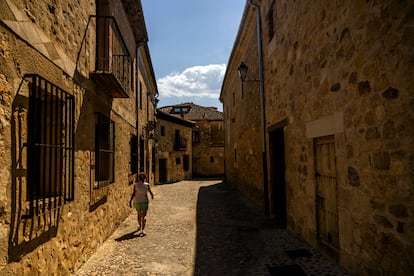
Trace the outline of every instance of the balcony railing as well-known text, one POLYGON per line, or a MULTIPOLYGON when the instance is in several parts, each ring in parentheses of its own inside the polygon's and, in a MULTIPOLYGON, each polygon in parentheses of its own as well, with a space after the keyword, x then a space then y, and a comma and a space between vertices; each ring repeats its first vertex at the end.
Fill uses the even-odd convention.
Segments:
POLYGON ((125 98, 129 97, 132 83, 132 65, 131 58, 114 17, 100 16, 96 18, 96 59, 95 70, 91 72, 90 77, 101 84, 100 86, 107 89, 112 97, 116 97, 125 98))

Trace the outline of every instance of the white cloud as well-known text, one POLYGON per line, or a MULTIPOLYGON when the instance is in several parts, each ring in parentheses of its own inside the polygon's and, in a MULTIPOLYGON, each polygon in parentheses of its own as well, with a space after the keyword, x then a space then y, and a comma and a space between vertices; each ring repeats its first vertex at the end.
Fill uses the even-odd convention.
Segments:
POLYGON ((188 97, 189 99, 194 98, 213 98, 218 99, 220 94, 221 84, 225 73, 226 67, 224 64, 212 64, 208 65, 190 67, 179 73, 173 73, 159 79, 158 79, 157 83, 159 94, 161 99, 165 97, 188 97))

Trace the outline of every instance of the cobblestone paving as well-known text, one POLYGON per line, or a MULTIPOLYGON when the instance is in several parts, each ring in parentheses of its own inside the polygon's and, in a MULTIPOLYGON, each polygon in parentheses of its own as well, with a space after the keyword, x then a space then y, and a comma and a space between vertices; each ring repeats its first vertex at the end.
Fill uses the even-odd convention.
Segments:
POLYGON ((201 275, 350 275, 298 238, 283 229, 278 229, 269 219, 264 217, 234 191, 219 181, 183 181, 176 183, 157 186, 153 188, 155 198, 150 203, 145 234, 141 236, 137 229, 136 214, 131 208, 131 214, 96 252, 74 275, 201 275), (291 249, 300 254, 290 258, 287 253, 291 249))

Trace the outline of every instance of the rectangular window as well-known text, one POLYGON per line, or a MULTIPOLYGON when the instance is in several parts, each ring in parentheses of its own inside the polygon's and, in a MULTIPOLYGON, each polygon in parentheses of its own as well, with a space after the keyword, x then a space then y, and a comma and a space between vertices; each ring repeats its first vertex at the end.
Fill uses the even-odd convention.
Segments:
POLYGON ((164 136, 165 136, 165 126, 161 126, 161 134, 159 135, 164 136))
POLYGON ((174 144, 174 149, 177 151, 185 151, 187 148, 187 140, 183 137, 181 136, 180 132, 181 131, 176 129, 175 131, 174 144))
POLYGON ((95 156, 96 160, 95 171, 95 181, 97 181, 97 188, 101 188, 106 186, 114 182, 114 148, 115 144, 114 129, 114 122, 109 119, 103 115, 98 113, 96 117, 95 134, 95 156))
POLYGON ((216 125, 211 125, 210 132, 209 130, 210 137, 210 141, 212 146, 223 146, 224 144, 224 130, 222 129, 220 124, 216 125))
POLYGON ((30 216, 37 215, 41 213, 45 213, 46 209, 55 208, 62 205, 64 202, 73 200, 74 194, 74 97, 50 82, 37 75, 28 75, 29 81, 28 136, 27 161, 27 199, 29 202, 29 208, 30 216))
POLYGON ((140 172, 144 172, 145 167, 145 140, 141 137, 140 136, 139 145, 139 163, 140 165, 139 170, 140 172))
POLYGON ((174 107, 172 111, 171 112, 171 113, 176 114, 180 114, 181 112, 181 107, 174 107))
POLYGON ((175 130, 175 134, 174 143, 176 149, 180 147, 181 138, 180 131, 181 130, 175 130))
POLYGON ((200 132, 198 131, 193 131, 193 143, 199 143, 200 141, 200 132))
POLYGON ((137 174, 138 172, 138 136, 134 135, 131 135, 130 142, 130 174, 137 174))
POLYGON ((114 182, 114 171, 115 157, 114 153, 115 143, 114 122, 102 114, 96 112, 95 123, 95 155, 93 167, 95 168, 95 179, 91 181, 90 204, 89 211, 92 212, 102 204, 106 202, 108 191, 107 187, 114 182))

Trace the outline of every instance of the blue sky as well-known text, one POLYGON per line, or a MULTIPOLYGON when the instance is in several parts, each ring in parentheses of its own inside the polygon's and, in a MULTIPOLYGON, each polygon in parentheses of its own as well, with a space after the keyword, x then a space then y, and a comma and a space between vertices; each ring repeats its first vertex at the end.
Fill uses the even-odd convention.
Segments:
POLYGON ((225 70, 237 33, 245 4, 245 0, 142 0, 143 8, 149 40, 149 47, 158 87, 160 100, 158 107, 186 102, 191 102, 205 106, 214 106, 222 111, 222 105, 218 99, 225 70))

